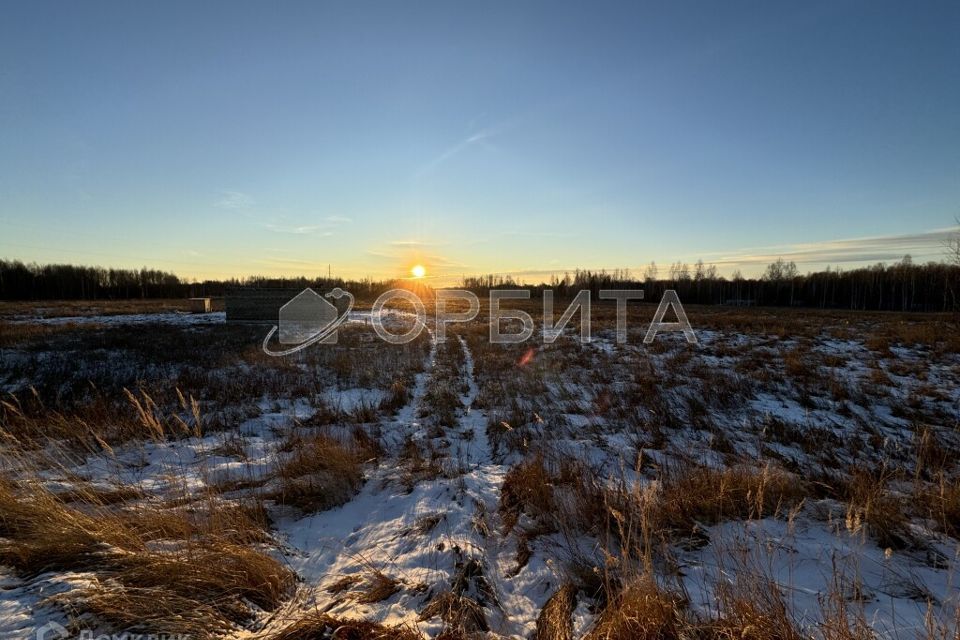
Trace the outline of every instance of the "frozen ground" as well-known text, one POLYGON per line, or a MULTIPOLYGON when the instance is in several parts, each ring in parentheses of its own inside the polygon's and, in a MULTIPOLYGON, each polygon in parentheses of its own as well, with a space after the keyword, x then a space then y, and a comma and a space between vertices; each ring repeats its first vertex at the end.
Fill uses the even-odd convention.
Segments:
POLYGON ((185 326, 198 325, 223 324, 225 320, 225 312, 215 312, 199 314, 186 312, 172 312, 168 313, 128 314, 42 317, 16 316, 9 320, 15 324, 64 325, 76 324, 81 325, 131 325, 154 324, 179 325, 185 326))
MULTIPOLYGON (((495 348, 485 343, 485 325, 475 323, 440 345, 430 340, 428 354, 413 369, 408 397, 393 411, 382 410, 403 365, 382 351, 369 372, 355 367, 377 348, 364 339, 347 340, 321 361, 294 359, 267 381, 259 369, 275 363, 215 361, 223 379, 204 400, 205 410, 224 414, 217 429, 200 436, 120 443, 106 452, 90 452, 43 478, 54 489, 80 478, 97 486, 131 485, 154 497, 185 488, 198 494, 210 486, 267 483, 289 429, 322 429, 333 434, 358 425, 382 445, 382 453, 364 465, 364 483, 345 505, 310 513, 269 502, 276 553, 301 579, 289 601, 232 635, 268 637, 307 610, 404 627, 433 638, 450 626, 449 614, 432 604, 449 597, 473 603, 483 615, 469 630, 486 637, 535 638, 538 618, 549 598, 574 578, 571 562, 591 564, 598 575, 610 570, 610 542, 603 527, 544 527, 547 518, 525 505, 508 522, 502 493, 510 470, 536 456, 577 462, 592 479, 641 491, 657 485, 659 470, 680 463, 723 469, 745 464, 775 465, 813 485, 839 483, 855 469, 881 470, 878 481, 907 516, 897 545, 878 538, 840 491, 811 489, 802 501, 774 514, 699 523, 695 535, 672 536, 656 558, 663 583, 686 594, 691 612, 706 617, 717 614, 717 585, 758 574, 780 587, 798 624, 813 636, 831 590, 839 590, 882 637, 916 637, 932 616, 949 621, 958 608, 956 531, 916 504, 922 487, 956 483, 960 357, 922 344, 871 345, 863 338, 826 332, 794 337, 703 328, 697 348, 668 335, 653 347, 615 344, 608 329, 586 346, 564 338, 556 344, 495 348), (230 391, 231 376, 258 379, 266 386, 230 391), (444 392, 455 397, 448 419, 441 408, 444 392), (376 598, 363 595, 382 585, 376 598)), ((67 623, 70 617, 48 598, 97 578, 94 574, 22 576, 0 568, 0 637, 27 640, 47 619, 67 623)), ((223 323, 223 315, 156 314, 17 321, 128 326, 160 322, 174 327, 223 323)), ((29 367, 43 367, 42 347, 4 348, 4 367, 18 367, 8 390, 22 394, 30 385, 29 367)), ((571 618, 575 635, 588 634, 603 607, 597 593, 580 584, 571 618)), ((164 370, 185 383, 189 366, 177 363, 164 370)), ((368 331, 361 313, 352 331, 368 331)))

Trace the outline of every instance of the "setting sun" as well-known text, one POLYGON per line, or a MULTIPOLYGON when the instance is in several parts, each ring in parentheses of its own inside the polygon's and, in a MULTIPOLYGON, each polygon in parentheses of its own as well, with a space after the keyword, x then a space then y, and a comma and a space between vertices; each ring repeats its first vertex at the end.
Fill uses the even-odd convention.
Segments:
POLYGON ((423 278, 426 274, 426 270, 424 266, 419 264, 412 267, 411 273, 414 278, 423 278))

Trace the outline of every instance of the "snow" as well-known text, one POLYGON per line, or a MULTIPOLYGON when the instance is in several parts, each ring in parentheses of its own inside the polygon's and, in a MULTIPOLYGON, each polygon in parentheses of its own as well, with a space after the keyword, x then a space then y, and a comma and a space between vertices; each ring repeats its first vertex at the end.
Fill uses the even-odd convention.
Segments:
MULTIPOLYGON (((650 377, 671 382, 656 388, 664 407, 682 407, 683 394, 702 395, 712 382, 691 374, 695 367, 732 372, 741 353, 752 353, 765 363, 751 372, 757 380, 781 351, 797 344, 698 330, 701 345, 684 365, 669 360, 685 347, 678 338, 664 354, 636 344, 616 345, 607 333, 576 353, 577 363, 545 370, 539 393, 503 399, 503 407, 480 407, 477 363, 463 334, 447 342, 463 354, 461 407, 455 423, 437 437, 422 414, 425 394, 436 372, 438 345, 433 341, 423 370, 416 374, 410 402, 375 425, 384 454, 366 467, 363 488, 344 506, 308 515, 278 509, 273 515, 282 558, 302 579, 297 595, 267 621, 266 633, 312 608, 340 616, 415 627, 429 637, 442 630, 439 618, 418 619, 429 598, 450 589, 464 563, 476 561, 491 589, 488 594, 473 579, 466 593, 483 601, 492 632, 501 638, 530 638, 543 605, 565 579, 564 550, 570 544, 596 554, 598 542, 584 537, 570 541, 553 534, 532 539, 530 560, 518 570, 516 535, 505 531, 497 510, 503 481, 519 454, 495 455, 485 427, 511 401, 542 417, 539 424, 510 426, 534 434, 563 455, 583 459, 590 467, 630 482, 646 482, 642 472, 631 467, 638 459, 655 468, 685 457, 719 468, 729 463, 728 454, 711 449, 714 434, 686 420, 686 410, 677 408, 679 426, 666 432, 664 443, 650 444, 645 422, 626 424, 624 415, 596 408, 605 393, 618 398, 635 392, 638 365, 649 364, 650 377), (359 604, 344 593, 329 593, 330 585, 348 575, 367 580, 378 571, 400 581, 401 590, 380 602, 359 604), (445 448, 444 468, 434 477, 410 479, 402 454, 406 441, 445 448)), ((860 584, 870 625, 885 635, 908 637, 923 626, 929 599, 948 617, 958 598, 955 576, 960 549, 956 541, 926 529, 917 532, 926 549, 887 552, 861 533, 845 529, 842 504, 823 501, 806 504, 794 517, 731 522, 705 527, 709 542, 699 548, 673 547, 680 582, 694 610, 706 614, 715 610, 714 586, 752 570, 776 581, 801 624, 814 625, 838 567, 860 584)), ((90 455, 70 466, 71 473, 92 483, 128 482, 154 495, 269 477, 281 436, 313 416, 317 398, 262 398, 256 403, 260 415, 237 423, 230 444, 223 433, 163 442, 142 442, 116 447, 112 456, 90 455), (227 453, 239 445, 242 455, 227 453)), ((889 441, 880 453, 903 450, 912 438, 911 421, 897 415, 894 406, 920 383, 912 377, 891 375, 891 396, 856 405, 847 414, 828 396, 805 397, 786 382, 746 380, 743 404, 728 410, 706 408, 715 428, 727 436, 738 453, 772 452, 802 469, 819 469, 827 452, 846 465, 865 459, 842 447, 810 446, 773 439, 767 430, 776 420, 802 433, 827 433, 844 443, 863 436, 865 423, 889 441)), ((44 575, 22 580, 0 568, 0 638, 27 639, 46 619, 64 621, 61 612, 42 603, 50 595, 90 578, 80 575, 44 575)), ((892 359, 926 366, 928 381, 942 391, 943 399, 926 398, 924 408, 954 413, 960 394, 956 359, 928 363, 923 350, 897 346, 892 359)), ((856 385, 870 375, 870 354, 861 341, 822 336, 809 353, 837 356, 839 365, 826 367, 843 381, 856 385)), ((223 314, 167 314, 20 320, 41 323, 147 324, 157 322, 182 326, 224 323, 223 314)), ((331 385, 318 395, 323 404, 344 414, 378 406, 387 395, 384 389, 331 385)), ((582 637, 596 618, 592 600, 580 597, 574 613, 575 637, 582 637)), ((369 313, 353 312, 351 322, 369 324, 369 313)), ((66 488, 65 479, 50 473, 50 486, 66 488)), ((409 314, 395 314, 390 321, 409 322, 409 314)), ((537 353, 537 363, 549 362, 549 353, 537 353)))
POLYGON ((349 413, 365 407, 376 408, 387 395, 382 389, 350 388, 339 390, 328 390, 322 394, 322 398, 330 408, 349 413))
MULTIPOLYGON (((464 471, 463 475, 420 481, 409 491, 397 481, 395 460, 385 460, 371 473, 359 495, 342 507, 297 520, 277 523, 288 544, 295 550, 289 562, 311 588, 297 599, 297 607, 311 607, 352 618, 360 617, 390 625, 402 624, 415 625, 428 635, 435 635, 441 630, 438 620, 419 621, 417 615, 427 596, 448 589, 455 578, 455 557, 478 560, 495 589, 493 600, 499 604, 500 614, 490 622, 493 630, 507 637, 524 637, 533 631, 535 618, 558 578, 544 562, 529 565, 517 576, 511 577, 516 549, 498 540, 497 498, 508 467, 494 462, 486 432, 486 414, 472 407, 478 392, 473 372, 474 362, 464 339, 458 341, 464 353, 467 390, 461 399, 465 409, 451 435, 454 458, 464 471), (360 606, 338 594, 327 593, 325 589, 342 576, 367 575, 374 569, 401 580, 406 586, 425 585, 427 590, 409 593, 405 590, 381 603, 360 606), (426 535, 416 536, 412 533, 424 518, 442 513, 440 521, 426 535), (488 519, 485 538, 476 525, 477 516, 488 519)), ((395 435, 402 434, 415 439, 426 439, 425 426, 416 419, 414 410, 425 394, 426 375, 420 375, 411 405, 403 410, 386 430, 395 435)))
POLYGON ((706 614, 716 608, 712 585, 750 573, 771 578, 780 586, 797 620, 810 628, 821 618, 822 603, 835 582, 834 568, 839 567, 851 587, 855 582, 864 602, 864 614, 874 630, 889 637, 913 637, 923 634, 929 596, 938 606, 934 608, 948 619, 960 602, 960 595, 955 582, 960 549, 956 544, 938 544, 936 550, 946 562, 947 567, 933 568, 926 557, 908 552, 886 552, 862 534, 845 530, 841 510, 840 521, 825 521, 807 514, 790 522, 769 518, 744 522, 729 522, 708 528, 709 545, 693 552, 677 550, 683 582, 696 610, 706 614))
POLYGON ((63 325, 122 325, 161 324, 181 326, 225 324, 226 314, 222 312, 201 313, 175 312, 165 313, 129 314, 76 316, 38 317, 27 317, 21 316, 11 319, 13 324, 63 325))

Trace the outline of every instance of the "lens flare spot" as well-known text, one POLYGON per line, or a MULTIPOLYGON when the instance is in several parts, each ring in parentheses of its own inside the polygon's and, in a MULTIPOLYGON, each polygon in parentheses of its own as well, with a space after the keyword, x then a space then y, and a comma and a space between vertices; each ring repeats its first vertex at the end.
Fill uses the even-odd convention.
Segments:
POLYGON ((529 348, 522 356, 517 363, 519 367, 524 367, 530 364, 533 360, 535 355, 535 351, 533 348, 529 348))

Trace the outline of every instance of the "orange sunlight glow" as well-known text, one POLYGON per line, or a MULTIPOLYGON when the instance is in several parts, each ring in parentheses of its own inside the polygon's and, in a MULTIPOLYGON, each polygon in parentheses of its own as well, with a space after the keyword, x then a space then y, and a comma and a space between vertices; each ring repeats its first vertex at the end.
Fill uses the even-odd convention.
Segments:
POLYGON ((426 274, 426 270, 423 265, 417 264, 411 268, 411 273, 414 278, 423 278, 426 274))

